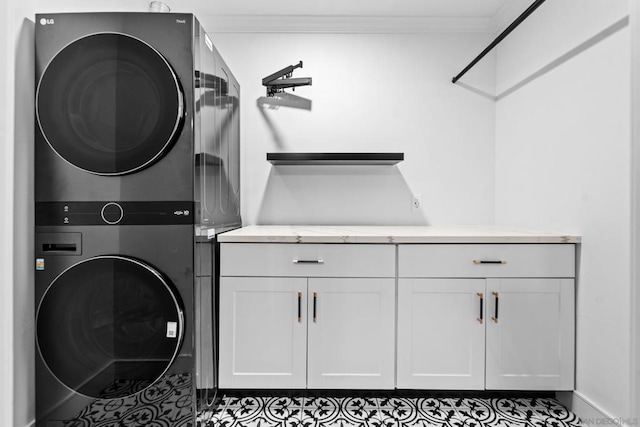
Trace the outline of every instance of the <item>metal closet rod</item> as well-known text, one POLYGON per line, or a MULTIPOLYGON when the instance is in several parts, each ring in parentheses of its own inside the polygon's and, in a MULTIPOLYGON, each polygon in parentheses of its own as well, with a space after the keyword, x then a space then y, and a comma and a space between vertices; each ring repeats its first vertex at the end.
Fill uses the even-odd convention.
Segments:
POLYGON ((456 76, 452 78, 452 83, 455 83, 478 62, 510 33, 517 27, 546 0, 536 0, 519 16, 499 35, 491 43, 456 76))

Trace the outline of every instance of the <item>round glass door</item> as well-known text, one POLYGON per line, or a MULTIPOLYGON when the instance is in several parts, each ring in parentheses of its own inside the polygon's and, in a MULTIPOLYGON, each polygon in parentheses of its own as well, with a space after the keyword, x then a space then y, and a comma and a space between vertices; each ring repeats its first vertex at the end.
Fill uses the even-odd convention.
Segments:
POLYGON ((53 150, 65 160, 83 170, 100 175, 121 175, 137 171, 151 164, 162 156, 170 147, 180 130, 184 115, 183 95, 174 71, 161 54, 143 41, 123 34, 99 33, 82 38, 66 46, 48 64, 39 82, 36 97, 36 118, 42 134, 53 150))
POLYGON ((83 395, 95 398, 117 398, 133 394, 145 389, 163 376, 179 352, 184 332, 184 317, 181 304, 168 281, 155 269, 135 259, 116 256, 100 256, 83 261, 67 269, 52 282, 42 299, 37 312, 37 344, 43 360, 53 375, 67 387, 83 395))

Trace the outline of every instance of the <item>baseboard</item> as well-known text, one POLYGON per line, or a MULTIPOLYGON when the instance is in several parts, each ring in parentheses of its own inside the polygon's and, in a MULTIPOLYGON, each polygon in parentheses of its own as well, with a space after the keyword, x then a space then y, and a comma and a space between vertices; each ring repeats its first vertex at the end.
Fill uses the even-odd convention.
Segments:
POLYGON ((579 392, 574 391, 572 392, 556 392, 556 399, 580 418, 585 425, 591 427, 601 427, 605 425, 623 427, 637 424, 637 420, 615 417, 598 407, 595 403, 579 392))

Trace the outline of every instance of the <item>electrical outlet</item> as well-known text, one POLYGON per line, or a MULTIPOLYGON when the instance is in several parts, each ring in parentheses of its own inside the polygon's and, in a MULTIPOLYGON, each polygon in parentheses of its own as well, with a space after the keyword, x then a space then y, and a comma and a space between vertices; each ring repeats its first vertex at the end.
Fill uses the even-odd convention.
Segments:
POLYGON ((417 194, 413 195, 412 194, 411 205, 411 210, 414 211, 422 211, 423 204, 422 199, 422 195, 417 194))

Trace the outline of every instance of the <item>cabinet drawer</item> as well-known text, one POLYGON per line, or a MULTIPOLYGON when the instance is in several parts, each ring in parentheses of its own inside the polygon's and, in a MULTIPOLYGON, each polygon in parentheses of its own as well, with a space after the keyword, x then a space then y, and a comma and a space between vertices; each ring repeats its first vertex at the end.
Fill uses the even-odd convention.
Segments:
POLYGON ((288 276, 311 277, 395 277, 395 245, 347 244, 317 244, 221 243, 221 276, 288 276))
POLYGON ((560 277, 575 277, 575 248, 573 244, 426 244, 424 245, 399 245, 398 265, 400 277, 560 277))

